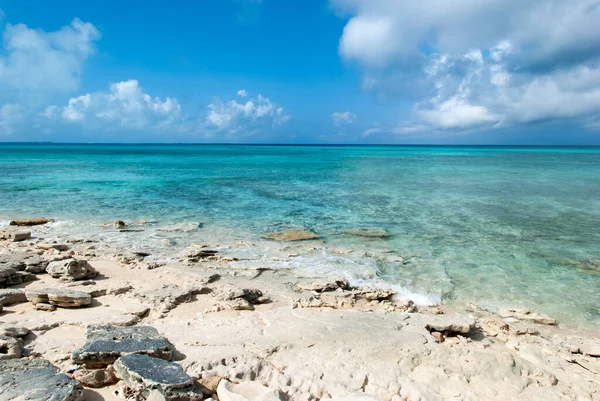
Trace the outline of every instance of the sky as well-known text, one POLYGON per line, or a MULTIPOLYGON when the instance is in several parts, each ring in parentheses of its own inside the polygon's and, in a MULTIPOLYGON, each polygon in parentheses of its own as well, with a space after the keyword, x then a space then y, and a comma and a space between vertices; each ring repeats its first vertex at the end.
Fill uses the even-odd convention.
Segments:
POLYGON ((600 139, 600 0, 193 0, 173 2, 145 1, 0 0, 0 142, 46 141, 50 142, 235 143, 481 144, 598 145, 600 139))

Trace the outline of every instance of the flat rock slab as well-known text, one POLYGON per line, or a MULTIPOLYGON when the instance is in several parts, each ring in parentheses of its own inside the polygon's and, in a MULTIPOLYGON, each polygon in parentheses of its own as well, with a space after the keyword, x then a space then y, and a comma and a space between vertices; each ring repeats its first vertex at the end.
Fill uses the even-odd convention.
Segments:
POLYGON ((466 334, 475 328, 476 323, 475 319, 466 316, 450 315, 433 315, 431 316, 427 316, 425 322, 426 322, 425 327, 430 332, 434 331, 444 333, 455 333, 466 334))
POLYGON ((26 290, 25 294, 28 301, 34 304, 42 304, 42 303, 54 305, 64 308, 75 308, 90 305, 92 299, 91 295, 85 292, 66 289, 62 289, 44 288, 45 289, 26 290))
POLYGON ((0 240, 5 240, 14 242, 18 242, 30 239, 31 237, 31 232, 27 231, 2 231, 4 232, 0 232, 0 240))
POLYGON ((295 230, 292 229, 279 232, 264 235, 262 238, 271 240, 288 241, 316 240, 321 237, 317 234, 308 230, 295 230))
POLYGON ((50 262, 46 268, 46 272, 52 277, 67 281, 72 281, 76 280, 89 279, 93 278, 97 276, 97 272, 86 260, 70 259, 65 260, 50 262))
POLYGON ((35 274, 44 273, 49 261, 34 253, 26 252, 16 252, 11 254, 0 255, 0 268, 4 267, 13 269, 17 271, 24 271, 35 274))
POLYGON ((0 305, 9 305, 27 302, 27 299, 23 290, 19 289, 0 289, 0 305))
POLYGON ((111 364, 121 356, 133 354, 143 354, 166 360, 171 360, 174 350, 173 345, 167 340, 159 335, 155 328, 147 326, 133 326, 129 327, 115 326, 92 326, 87 329, 86 334, 87 341, 83 347, 73 352, 72 359, 75 363, 82 364, 88 367, 102 367, 111 364))
POLYGON ((42 225, 46 224, 50 222, 54 222, 56 220, 42 217, 38 217, 36 218, 32 218, 22 219, 12 220, 9 224, 13 226, 29 226, 42 225))
POLYGON ((546 314, 539 312, 535 312, 531 310, 527 309, 510 308, 506 308, 499 311, 499 315, 504 318, 514 318, 520 320, 528 321, 539 324, 550 325, 556 325, 556 320, 550 316, 546 314))
POLYGON ((364 237, 375 238, 384 238, 392 236, 388 231, 382 228, 371 228, 357 228, 345 229, 341 232, 347 235, 364 237))
POLYGON ((47 361, 42 359, 29 359, 24 358, 20 359, 7 360, 0 363, 0 400, 9 400, 48 401, 79 401, 83 399, 83 387, 76 381, 71 379, 47 361))
POLYGON ((177 364, 145 355, 135 354, 120 357, 114 364, 114 368, 118 377, 121 378, 128 387, 146 396, 153 390, 157 390, 164 395, 166 399, 189 400, 200 400, 204 398, 203 393, 195 385, 195 380, 184 372, 182 368, 177 364))

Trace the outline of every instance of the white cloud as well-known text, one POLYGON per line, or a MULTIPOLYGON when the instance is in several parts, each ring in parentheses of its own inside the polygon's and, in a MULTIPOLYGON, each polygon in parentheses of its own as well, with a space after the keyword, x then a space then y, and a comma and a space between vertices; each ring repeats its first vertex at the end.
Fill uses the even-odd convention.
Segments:
POLYGON ((68 92, 78 88, 84 64, 88 57, 95 52, 94 42, 100 37, 98 30, 91 24, 75 18, 71 24, 53 32, 31 29, 22 24, 13 25, 7 24, 4 31, 2 47, 0 51, 0 92, 5 96, 10 96, 28 104, 39 104, 55 94, 68 92))
POLYGON ((332 116, 332 122, 334 126, 339 127, 344 126, 342 125, 352 124, 357 121, 357 116, 349 111, 344 111, 346 112, 336 112, 332 113, 331 118, 332 116))
POLYGON ((576 119, 582 123, 600 114, 600 0, 554 0, 525 2, 518 0, 425 0, 417 2, 406 0, 331 0, 332 6, 340 13, 350 17, 340 40, 339 50, 342 57, 361 66, 364 74, 363 85, 364 90, 375 90, 387 95, 410 95, 415 102, 411 121, 401 123, 392 131, 400 133, 432 132, 438 130, 454 131, 492 128, 561 119, 576 119))
POLYGON ((10 135, 14 133, 16 128, 22 124, 25 120, 25 111, 22 105, 8 103, 0 107, 0 135, 10 135))
POLYGON ((237 94, 238 96, 243 97, 247 97, 248 95, 247 91, 244 89, 242 89, 237 92, 237 94))
POLYGON ((130 80, 111 84, 109 92, 102 92, 90 93, 69 99, 68 104, 61 108, 54 106, 47 107, 42 115, 49 118, 60 118, 65 121, 73 123, 85 123, 85 128, 98 128, 102 127, 123 128, 142 130, 153 130, 158 131, 169 128, 175 128, 184 121, 178 100, 167 97, 163 100, 158 97, 153 97, 148 94, 144 93, 137 80, 130 80))
POLYGON ((256 98, 250 98, 246 103, 238 103, 235 99, 227 102, 217 101, 208 106, 209 112, 206 118, 206 125, 208 130, 230 134, 238 134, 249 135, 270 128, 276 127, 290 120, 291 116, 285 112, 284 108, 277 105, 266 98, 259 94, 256 98))

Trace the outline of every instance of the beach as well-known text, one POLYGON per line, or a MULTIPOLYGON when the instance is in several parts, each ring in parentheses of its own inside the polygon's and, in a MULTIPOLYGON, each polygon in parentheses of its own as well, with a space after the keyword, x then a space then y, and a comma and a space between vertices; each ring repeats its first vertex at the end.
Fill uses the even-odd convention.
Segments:
MULTIPOLYGON (((13 263, 13 276, 3 275, 8 290, 2 290, 5 305, 1 317, 4 344, 10 344, 11 360, 46 360, 71 377, 87 384, 83 387, 73 380, 67 387, 72 392, 55 399, 115 400, 120 399, 182 399, 257 400, 522 400, 557 399, 588 400, 600 399, 600 333, 597 329, 568 326, 542 312, 511 307, 489 311, 479 305, 418 304, 384 283, 351 284, 344 277, 295 269, 289 263, 319 250, 351 254, 352 249, 332 249, 309 230, 288 230, 265 235, 272 258, 240 256, 257 245, 256 241, 242 240, 193 244, 179 254, 176 263, 152 262, 152 254, 84 237, 60 235, 59 220, 32 227, 6 226, 0 248, 3 273, 10 272, 9 263, 13 263), (135 328, 155 328, 156 335, 143 341, 165 341, 171 350, 161 353, 145 343, 140 352, 178 364, 190 381, 181 386, 155 385, 163 379, 161 367, 156 367, 152 381, 144 376, 149 372, 132 374, 118 332, 135 328), (99 325, 113 332, 103 342, 93 337, 99 325), (22 295, 4 294, 8 291, 23 291, 22 295), (110 351, 97 349, 99 343, 110 351)), ((113 221, 101 227, 107 232, 137 235, 140 225, 125 221, 113 221)), ((7 386, 7 368, 0 369, 0 387, 9 397, 14 395, 7 386)), ((29 384, 26 390, 22 394, 35 393, 36 385, 29 384)), ((172 230, 190 230, 185 225, 172 230)))

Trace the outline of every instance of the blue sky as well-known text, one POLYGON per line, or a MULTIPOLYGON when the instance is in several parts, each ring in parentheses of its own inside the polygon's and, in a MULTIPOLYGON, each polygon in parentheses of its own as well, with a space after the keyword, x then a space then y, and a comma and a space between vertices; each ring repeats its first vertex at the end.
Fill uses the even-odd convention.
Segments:
POLYGON ((419 2, 399 0, 201 0, 176 2, 176 7, 153 1, 54 2, 52 8, 43 0, 0 0, 0 141, 141 142, 344 143, 535 144, 600 144, 600 23, 600 0, 553 0, 525 2, 513 0, 424 0, 419 2))

